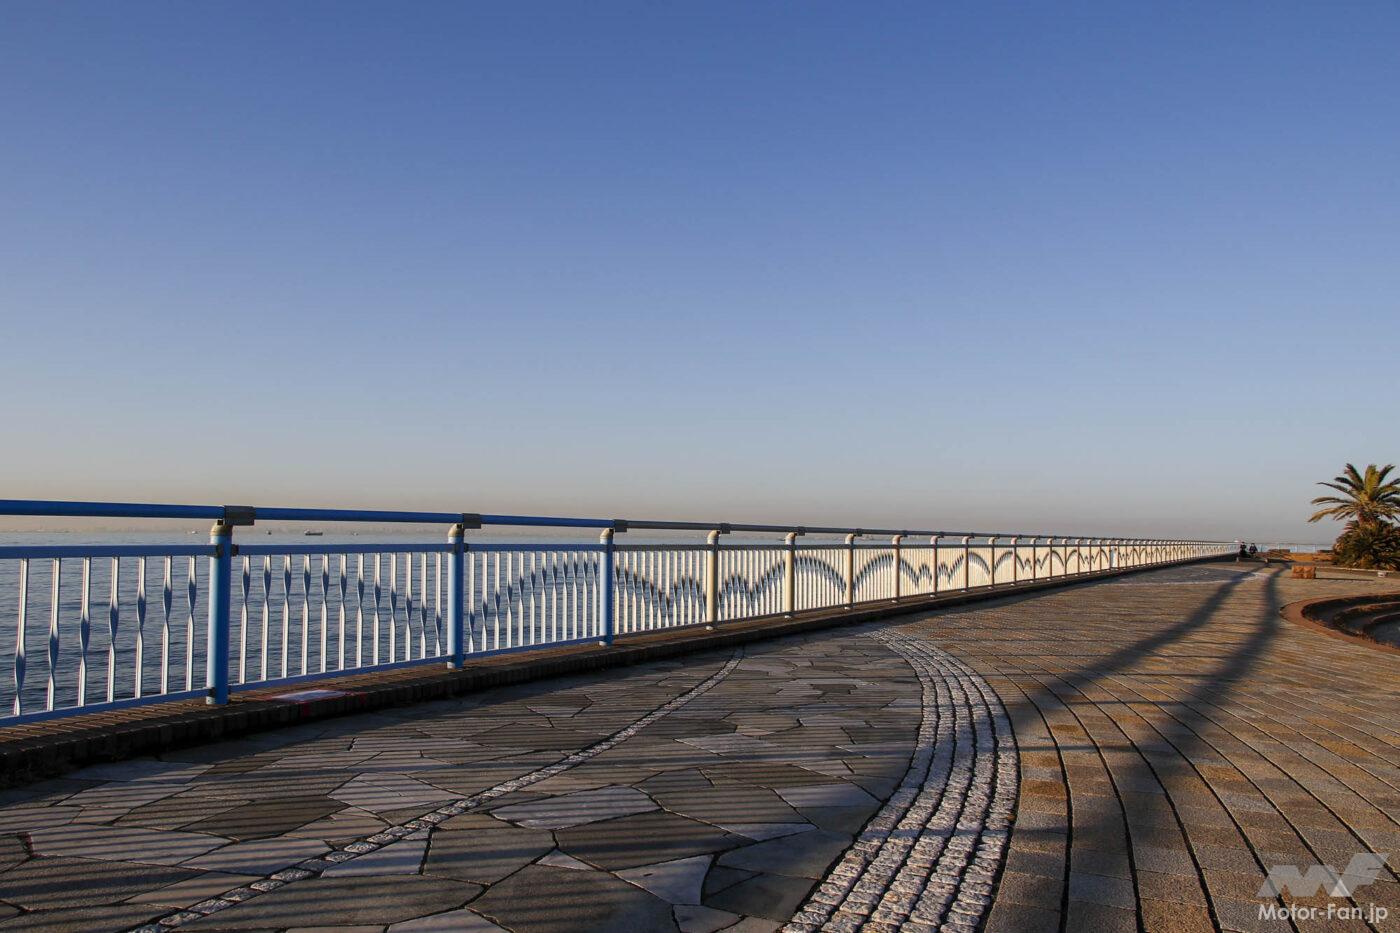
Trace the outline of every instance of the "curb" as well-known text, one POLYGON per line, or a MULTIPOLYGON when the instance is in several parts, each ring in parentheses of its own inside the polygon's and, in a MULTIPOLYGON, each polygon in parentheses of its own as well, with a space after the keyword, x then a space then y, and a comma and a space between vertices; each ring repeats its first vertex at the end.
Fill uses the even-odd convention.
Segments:
POLYGON ((1352 633, 1336 627, 1324 620, 1331 612, 1340 612, 1352 607, 1375 603, 1390 602, 1400 607, 1400 591, 1336 597, 1311 598, 1286 604, 1279 611, 1282 618, 1305 629, 1358 646, 1384 653, 1400 655, 1400 647, 1375 641, 1363 635, 1352 633))

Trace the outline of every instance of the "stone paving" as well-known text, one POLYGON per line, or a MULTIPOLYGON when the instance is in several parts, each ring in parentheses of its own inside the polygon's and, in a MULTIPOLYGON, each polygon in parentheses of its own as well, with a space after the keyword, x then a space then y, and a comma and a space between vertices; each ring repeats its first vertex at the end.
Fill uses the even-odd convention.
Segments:
POLYGON ((1122 930, 1400 929, 1400 888, 1393 863, 1373 883, 1355 888, 1351 898, 1329 898, 1288 896, 1287 903, 1319 911, 1294 920, 1261 918, 1260 908, 1283 902, 1257 897, 1269 867, 1326 864, 1343 870, 1357 852, 1381 853, 1400 863, 1400 657, 1297 627, 1279 617, 1279 606, 1301 599, 1394 589, 1394 583, 1288 579, 1279 569, 1226 563, 1158 571, 997 604, 949 610, 901 628, 938 645, 981 673, 1002 698, 1012 719, 1020 759, 1020 792, 1011 842, 986 926, 989 931, 1122 930), (1365 911, 1373 904, 1389 909, 1389 918, 1367 922, 1365 911), (1361 906, 1362 920, 1341 919, 1341 909, 1361 906))
MULTIPOLYGON (((0 794, 0 929, 47 930, 680 930, 686 933, 821 929, 1257 929, 1263 871, 1275 863, 1345 865, 1354 852, 1400 850, 1399 658, 1325 637, 1280 620, 1276 608, 1290 599, 1365 591, 1366 581, 1296 581, 1229 564, 1180 568, 862 626, 327 721, 165 755, 105 765, 0 794)), ((1335 903, 1400 907, 1395 873, 1386 868, 1380 880, 1335 903)), ((1299 920, 1277 928, 1347 925, 1299 920)))

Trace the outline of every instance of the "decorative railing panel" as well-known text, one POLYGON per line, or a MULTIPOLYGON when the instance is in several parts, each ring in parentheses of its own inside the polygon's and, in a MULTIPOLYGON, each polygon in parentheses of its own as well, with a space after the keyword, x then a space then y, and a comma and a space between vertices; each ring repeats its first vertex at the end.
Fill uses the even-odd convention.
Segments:
POLYGON ((855 545, 854 550, 854 594, 856 602, 895 599, 895 578, 894 571, 895 549, 891 546, 855 545))
POLYGON ((941 589, 950 589, 946 567, 940 567, 938 549, 931 544, 903 545, 900 550, 899 593, 900 597, 930 595, 941 589))
POLYGON ((984 546, 968 547, 964 583, 967 588, 976 588, 991 585, 992 581, 993 553, 995 549, 992 545, 984 546))
POLYGON ((801 611, 842 605, 846 602, 845 595, 846 582, 844 567, 846 548, 838 546, 800 546, 795 549, 796 610, 801 611))
POLYGON ((15 626, 0 630, 0 647, 12 660, 11 677, 0 681, 0 708, 15 716, 161 696, 192 695, 202 689, 209 547, 62 547, 0 548, 0 596, 14 611, 15 626))
POLYGON ((231 679, 237 685, 375 667, 442 656, 443 545, 421 544, 390 548, 384 545, 241 546, 234 560, 231 619, 233 625, 231 679))
POLYGON ((707 598, 704 586, 707 547, 695 546, 617 546, 615 584, 618 634, 628 634, 705 623, 707 598))
POLYGON ((599 637, 600 590, 601 586, 600 549, 595 545, 569 547, 546 545, 535 546, 474 544, 468 547, 466 653, 477 653, 572 642, 599 637))
POLYGON ((717 622, 778 613, 783 612, 783 592, 786 562, 786 549, 781 547, 737 545, 717 549, 719 606, 717 622))

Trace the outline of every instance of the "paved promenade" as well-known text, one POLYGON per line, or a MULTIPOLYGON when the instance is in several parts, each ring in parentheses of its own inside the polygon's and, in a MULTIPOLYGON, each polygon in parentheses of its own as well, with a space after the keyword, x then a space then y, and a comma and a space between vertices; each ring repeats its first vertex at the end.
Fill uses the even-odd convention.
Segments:
POLYGON ((1294 599, 1388 589, 1369 581, 1291 581, 1255 565, 1220 564, 1167 570, 712 653, 333 720, 146 759, 109 764, 0 794, 0 929, 47 930, 600 930, 764 931, 786 929, 1125 930, 1400 928, 1400 884, 1391 868, 1334 906, 1387 905, 1389 920, 1261 920, 1258 890, 1272 864, 1345 866, 1356 852, 1400 852, 1400 657, 1323 636, 1281 620, 1277 607, 1294 599))

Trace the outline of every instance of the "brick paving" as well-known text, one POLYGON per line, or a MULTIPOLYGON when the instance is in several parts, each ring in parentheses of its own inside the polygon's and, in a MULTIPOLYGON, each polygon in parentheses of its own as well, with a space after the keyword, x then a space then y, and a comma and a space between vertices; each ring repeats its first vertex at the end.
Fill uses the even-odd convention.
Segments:
POLYGON ((1010 846, 986 928, 992 930, 1400 929, 1400 889, 1393 864, 1349 898, 1315 898, 1286 897, 1286 902, 1320 909, 1316 918, 1261 920, 1259 890, 1271 865, 1329 864, 1342 870, 1358 851, 1400 855, 1400 658, 1299 627, 1280 618, 1279 607, 1294 600, 1386 589, 1385 582, 1290 580, 1278 569, 1219 564, 1171 569, 983 607, 947 610, 906 627, 976 668, 1002 697, 1014 725, 1020 760, 1020 793, 1010 846), (1375 904, 1389 909, 1385 921, 1339 919, 1340 909, 1375 904))
MULTIPOLYGON (((90 769, 0 793, 0 930, 568 930, 987 929, 991 930, 1396 929, 1395 921, 1326 920, 1326 898, 1285 900, 1322 909, 1324 920, 1261 921, 1257 892, 1269 865, 1346 864, 1354 853, 1400 851, 1400 657, 1324 636, 1278 617, 1284 601, 1383 589, 1371 581, 1291 581, 1255 564, 1175 568, 868 625, 819 632, 314 723, 90 769)), ((1385 905, 1400 918, 1400 885, 1390 868, 1335 906, 1385 905)))

